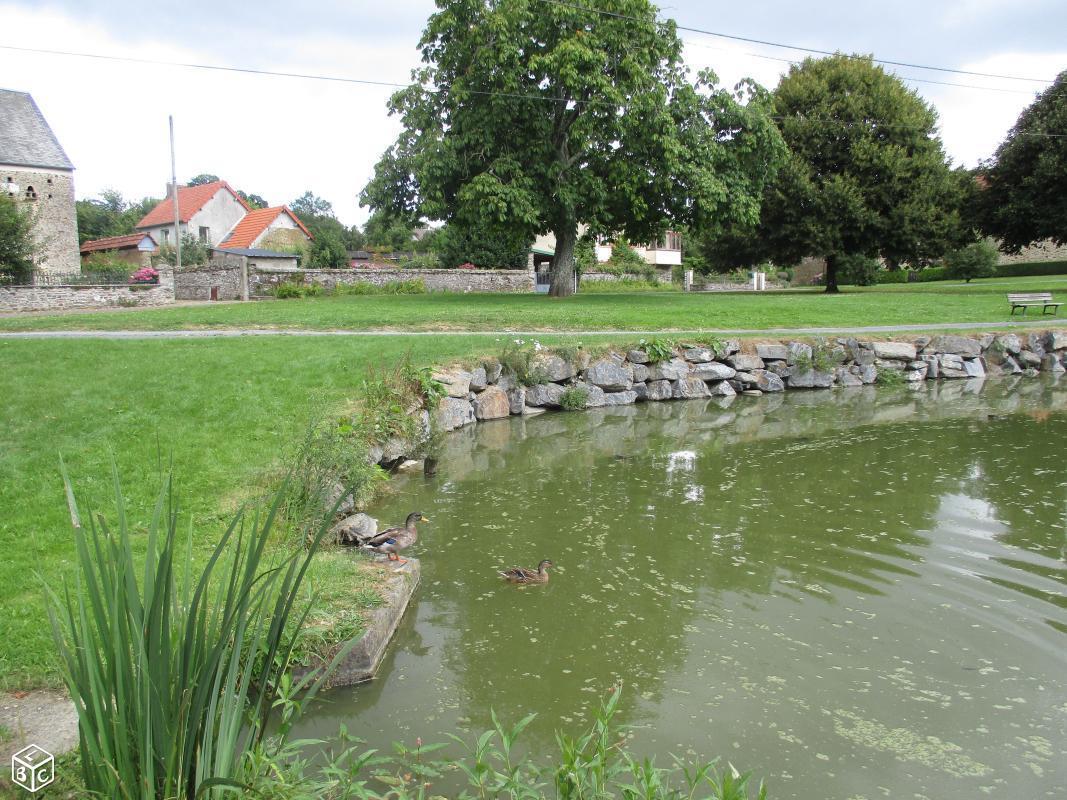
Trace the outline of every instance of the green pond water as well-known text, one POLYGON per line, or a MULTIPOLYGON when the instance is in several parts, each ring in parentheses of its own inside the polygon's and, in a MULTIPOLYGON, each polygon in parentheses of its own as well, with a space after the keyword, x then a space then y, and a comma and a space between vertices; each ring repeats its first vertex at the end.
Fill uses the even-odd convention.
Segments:
POLYGON ((654 404, 490 422, 450 436, 436 477, 410 476, 394 480, 392 495, 371 511, 384 526, 417 509, 432 518, 411 553, 421 559, 424 577, 375 682, 328 693, 296 733, 330 738, 341 723, 375 746, 476 734, 490 726, 490 708, 511 722, 534 710, 540 715, 523 737, 531 755, 553 753, 555 729, 577 733, 612 686, 623 683, 621 722, 633 726, 633 751, 658 757, 720 758, 766 779, 772 798, 855 800, 862 798, 1065 798, 1067 788, 1067 380, 946 384, 917 391, 860 389, 654 404), (498 568, 535 565, 545 557, 558 565, 547 586, 519 588, 500 582, 498 568))

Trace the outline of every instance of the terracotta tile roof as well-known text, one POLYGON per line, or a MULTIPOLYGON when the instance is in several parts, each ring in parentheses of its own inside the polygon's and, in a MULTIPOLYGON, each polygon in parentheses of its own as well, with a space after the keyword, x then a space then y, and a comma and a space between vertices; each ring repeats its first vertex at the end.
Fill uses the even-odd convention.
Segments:
POLYGON ((86 241, 80 247, 81 254, 98 251, 125 249, 137 247, 147 237, 155 247, 157 243, 149 233, 135 233, 130 234, 86 241))
MULTIPOLYGON (((230 192, 234 197, 247 211, 251 208, 226 181, 221 180, 196 186, 178 186, 179 218, 181 223, 186 223, 222 188, 230 192)), ((173 199, 169 196, 158 204, 137 224, 136 228, 152 227, 174 222, 173 199)))
POLYGON ((303 224, 287 206, 279 206, 250 211, 231 231, 218 247, 226 249, 243 248, 251 248, 256 240, 277 218, 280 214, 285 213, 295 222, 298 227, 309 239, 314 238, 303 224))

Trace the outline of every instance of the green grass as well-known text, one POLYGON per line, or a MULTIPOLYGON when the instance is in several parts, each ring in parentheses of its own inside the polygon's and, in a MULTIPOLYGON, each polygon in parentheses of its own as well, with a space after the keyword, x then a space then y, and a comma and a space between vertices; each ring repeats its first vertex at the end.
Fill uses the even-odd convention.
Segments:
POLYGON ((72 315, 22 316, 0 319, 0 330, 172 330, 192 328, 303 328, 312 329, 449 331, 530 330, 679 330, 919 324, 1011 321, 1005 295, 1009 291, 1050 291, 1067 296, 1067 276, 1039 276, 1010 279, 992 278, 965 284, 956 282, 888 285, 858 289, 849 287, 839 295, 825 295, 820 289, 799 289, 774 292, 685 294, 676 292, 584 293, 563 300, 530 294, 463 294, 441 293, 405 296, 353 296, 245 303, 209 304, 134 311, 114 311, 72 315))
MULTIPOLYGON (((58 459, 64 457, 82 506, 113 512, 110 459, 117 461, 136 539, 145 529, 163 470, 173 461, 177 495, 198 536, 197 547, 206 552, 240 503, 262 491, 286 455, 294 452, 317 410, 337 408, 352 396, 372 366, 395 365, 408 352, 415 364, 499 352, 504 345, 493 337, 370 337, 354 339, 267 338, 184 341, 0 341, 0 373, 5 381, 0 406, 5 423, 0 430, 0 543, 0 690, 58 685, 59 679, 37 571, 54 586, 72 572, 74 551, 58 459)), ((337 571, 323 564, 322 584, 328 589, 340 582, 337 571)))

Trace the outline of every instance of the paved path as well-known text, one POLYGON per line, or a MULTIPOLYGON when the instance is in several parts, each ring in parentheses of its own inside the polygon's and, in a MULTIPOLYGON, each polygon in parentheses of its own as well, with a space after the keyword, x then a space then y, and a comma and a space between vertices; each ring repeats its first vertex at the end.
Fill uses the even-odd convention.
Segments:
POLYGON ((79 331, 73 330, 51 331, 0 332, 1 339, 184 339, 268 336, 323 337, 422 336, 537 336, 660 335, 676 333, 695 333, 730 336, 790 335, 801 336, 852 334, 879 334, 944 330, 979 330, 1015 327, 1067 327, 1067 319, 1055 317, 1014 321, 942 323, 851 327, 809 327, 753 329, 683 329, 631 330, 623 329, 563 331, 545 330, 443 330, 421 331, 395 330, 333 330, 256 328, 238 329, 202 329, 143 331, 122 330, 110 331, 79 331))

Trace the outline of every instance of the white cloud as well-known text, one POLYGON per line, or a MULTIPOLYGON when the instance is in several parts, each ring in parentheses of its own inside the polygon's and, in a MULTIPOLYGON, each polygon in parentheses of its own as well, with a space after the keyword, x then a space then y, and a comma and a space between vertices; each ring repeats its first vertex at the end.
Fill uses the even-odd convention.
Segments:
MULTIPOLYGON (((111 186, 131 198, 162 195, 170 174, 167 115, 175 117, 178 180, 203 172, 214 172, 241 189, 263 195, 272 203, 289 202, 309 188, 333 203, 338 217, 348 224, 365 221, 367 210, 357 208, 356 195, 372 174, 374 163, 400 130, 397 122, 385 114, 390 88, 248 75, 0 50, 0 69, 5 87, 31 92, 76 167, 75 180, 78 197, 90 197, 111 186)), ((134 44, 120 43, 107 30, 49 11, 0 6, 0 30, 15 32, 19 46, 205 64, 227 64, 215 54, 170 45, 151 35, 134 44)), ((315 72, 404 83, 418 58, 414 48, 357 47, 338 37, 303 37, 296 40, 263 41, 264 51, 281 55, 261 64, 263 69, 291 72, 315 72)))

